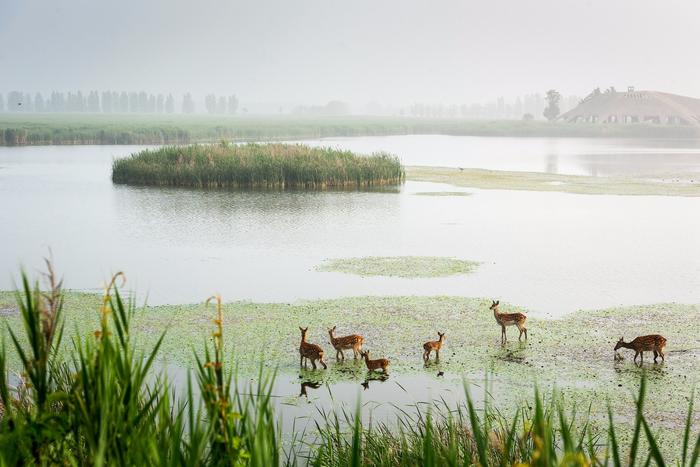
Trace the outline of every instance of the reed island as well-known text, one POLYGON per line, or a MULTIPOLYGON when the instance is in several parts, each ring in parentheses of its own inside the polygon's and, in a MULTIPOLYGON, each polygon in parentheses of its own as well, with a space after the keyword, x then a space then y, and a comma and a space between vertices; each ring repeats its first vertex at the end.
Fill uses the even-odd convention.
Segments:
POLYGON ((398 157, 385 153, 375 153, 371 155, 361 155, 333 148, 315 148, 304 145, 275 143, 269 144, 232 144, 223 142, 213 145, 169 146, 141 151, 113 162, 112 179, 114 183, 147 186, 169 186, 203 188, 319 189, 340 189, 369 188, 375 186, 398 185, 404 181, 405 173, 398 157))

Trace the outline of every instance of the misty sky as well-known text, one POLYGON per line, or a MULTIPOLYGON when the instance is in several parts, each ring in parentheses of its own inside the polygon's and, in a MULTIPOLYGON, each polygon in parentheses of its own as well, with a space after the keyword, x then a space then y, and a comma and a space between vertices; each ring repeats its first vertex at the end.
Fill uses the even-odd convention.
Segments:
POLYGON ((441 103, 483 102, 502 95, 508 97, 557 88, 565 94, 585 95, 593 87, 636 85, 640 89, 663 90, 700 97, 700 0, 463 0, 459 1, 331 0, 0 0, 0 92, 104 89, 156 92, 237 94, 243 101, 323 103, 335 98, 359 105, 375 100, 385 104, 401 105, 417 101, 441 103))

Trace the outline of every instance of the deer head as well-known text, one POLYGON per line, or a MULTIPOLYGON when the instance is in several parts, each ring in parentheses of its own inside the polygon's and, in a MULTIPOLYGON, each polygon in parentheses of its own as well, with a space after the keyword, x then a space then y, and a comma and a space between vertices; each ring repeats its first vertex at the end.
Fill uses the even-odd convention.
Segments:
POLYGON ((492 303, 490 307, 490 310, 494 310, 499 306, 500 302, 501 301, 493 301, 492 299, 492 303))
POLYGON ((616 352, 619 348, 623 347, 624 342, 624 338, 622 337, 621 337, 615 346, 614 349, 616 352))

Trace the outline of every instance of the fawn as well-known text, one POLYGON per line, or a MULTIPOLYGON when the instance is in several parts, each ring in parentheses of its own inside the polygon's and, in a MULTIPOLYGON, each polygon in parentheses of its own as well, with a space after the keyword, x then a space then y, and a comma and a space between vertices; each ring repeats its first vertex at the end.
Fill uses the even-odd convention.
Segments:
POLYGON ((369 360, 369 351, 361 351, 360 354, 364 359, 368 370, 373 371, 381 369, 386 375, 388 372, 388 367, 391 362, 387 359, 381 359, 369 360))
POLYGON ((339 360, 339 354, 344 361, 344 357, 343 350, 351 349, 353 352, 354 359, 357 359, 362 347, 363 341, 363 337, 355 334, 341 337, 336 337, 335 335, 336 325, 334 327, 328 330, 330 338, 330 342, 336 350, 336 360, 339 360))
POLYGON ((442 346, 444 342, 445 334, 438 332, 439 339, 436 341, 430 341, 423 344, 424 351, 423 355, 423 359, 427 361, 429 360, 431 351, 435 351, 436 360, 439 360, 439 354, 442 346))
POLYGON ((614 349, 616 351, 622 347, 631 349, 635 351, 634 362, 635 363, 638 356, 641 356, 641 360, 640 364, 643 364, 643 352, 648 351, 653 351, 654 357, 654 363, 657 363, 657 358, 660 354, 663 363, 665 362, 664 353, 664 349, 667 340, 662 335, 652 335, 640 336, 625 344, 623 336, 618 341, 614 349))
POLYGON ((507 326, 516 326, 520 332, 519 339, 519 342, 524 334, 527 341, 527 329, 525 326, 525 322, 527 318, 523 313, 500 313, 498 309, 500 301, 492 301, 492 305, 490 306, 490 310, 493 310, 496 321, 502 328, 501 339, 502 343, 507 342, 506 329, 507 326))
POLYGON ((300 355, 300 368, 302 365, 307 366, 310 359, 314 370, 317 368, 316 364, 316 360, 319 360, 324 369, 327 369, 327 366, 323 359, 324 352, 320 346, 306 342, 306 333, 308 329, 299 327, 301 334, 301 340, 299 349, 300 355))

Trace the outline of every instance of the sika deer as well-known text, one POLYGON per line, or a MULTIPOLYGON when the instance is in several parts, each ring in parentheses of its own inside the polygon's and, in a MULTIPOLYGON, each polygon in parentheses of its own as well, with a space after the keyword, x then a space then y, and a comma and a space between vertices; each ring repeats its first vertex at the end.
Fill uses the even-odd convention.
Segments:
POLYGON ((306 342, 306 333, 308 329, 299 327, 301 334, 301 340, 299 349, 300 355, 300 368, 303 364, 306 368, 308 365, 308 361, 310 359, 314 370, 317 368, 316 364, 316 360, 319 360, 324 369, 327 369, 327 366, 323 359, 324 352, 320 346, 306 342))
POLYGON ((436 341, 432 341, 426 342, 423 346, 424 349, 423 358, 426 362, 429 360, 431 351, 435 351, 436 360, 439 360, 439 353, 444 342, 445 334, 438 332, 439 339, 436 341))
POLYGON ((665 362, 664 353, 664 349, 667 339, 660 335, 647 335, 638 337, 626 344, 622 336, 614 348, 615 351, 622 347, 631 349, 635 351, 634 362, 636 365, 636 360, 638 356, 641 356, 640 366, 643 363, 643 351, 653 351, 654 357, 654 363, 657 363, 657 358, 660 354, 663 363, 665 362))
POLYGON ((373 371, 381 369, 385 374, 388 374, 388 367, 391 362, 387 359, 381 359, 369 360, 369 351, 361 351, 360 355, 364 358, 366 366, 368 370, 373 371))
POLYGON ((362 347, 363 341, 363 337, 355 334, 341 337, 336 337, 335 335, 336 325, 334 327, 328 330, 331 343, 336 350, 336 361, 340 355, 344 361, 344 357, 343 350, 351 349, 353 352, 354 359, 357 359, 362 347))
POLYGON ((519 342, 524 334, 527 341, 527 329, 525 326, 525 322, 527 318, 523 313, 499 313, 498 308, 501 301, 492 301, 492 305, 490 306, 490 310, 493 310, 495 319, 502 329, 501 339, 502 343, 507 342, 506 329, 507 326, 516 326, 520 332, 519 339, 519 342))

